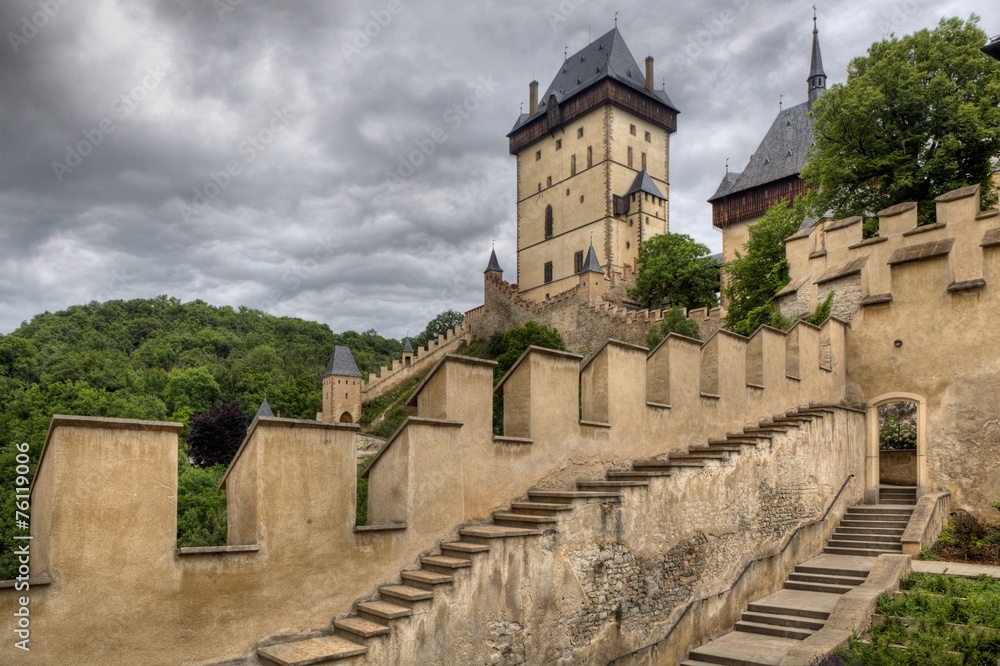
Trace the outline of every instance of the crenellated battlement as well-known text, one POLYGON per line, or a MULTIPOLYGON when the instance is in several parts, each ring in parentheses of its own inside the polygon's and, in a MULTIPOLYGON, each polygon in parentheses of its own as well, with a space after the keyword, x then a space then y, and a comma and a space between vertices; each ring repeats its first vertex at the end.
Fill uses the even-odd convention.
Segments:
POLYGON ((395 387, 408 378, 427 371, 443 354, 457 352, 468 339, 468 325, 463 322, 421 347, 417 347, 409 364, 405 363, 404 359, 395 359, 390 366, 383 366, 362 385, 361 401, 372 400, 395 387))
POLYGON ((834 313, 848 321, 852 320, 858 309, 889 304, 910 282, 917 290, 938 289, 954 294, 983 288, 987 283, 986 253, 997 243, 1000 226, 1000 212, 996 209, 981 211, 979 184, 946 193, 936 198, 936 222, 918 226, 916 203, 902 203, 879 212, 879 235, 864 240, 861 217, 828 221, 795 234, 784 241, 792 280, 777 296, 785 316, 800 316, 811 311, 834 291, 834 313), (916 272, 937 271, 936 265, 944 266, 946 272, 934 276, 933 283, 916 276, 916 272))

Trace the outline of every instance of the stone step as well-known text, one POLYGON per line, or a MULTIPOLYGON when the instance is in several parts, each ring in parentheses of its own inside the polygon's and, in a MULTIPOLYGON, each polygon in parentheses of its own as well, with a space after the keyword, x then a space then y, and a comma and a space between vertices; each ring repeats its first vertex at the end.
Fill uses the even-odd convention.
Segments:
POLYGON ((721 446, 726 446, 755 447, 759 444, 759 439, 731 436, 726 436, 728 437, 723 439, 713 438, 708 439, 708 443, 710 447, 721 446))
POLYGON ((868 541, 854 540, 848 541, 831 539, 827 544, 828 547, 835 548, 864 548, 868 549, 881 550, 885 552, 902 552, 902 544, 898 542, 894 543, 888 543, 873 541, 868 541))
POLYGON ((572 505, 561 503, 552 503, 525 501, 516 501, 511 504, 512 509, 519 512, 534 513, 541 515, 546 515, 553 512, 572 510, 572 505))
POLYGON ((411 616, 413 612, 410 607, 404 606, 386 601, 380 600, 376 601, 361 602, 355 605, 356 610, 361 616, 376 622, 380 620, 391 620, 411 616))
POLYGON ((838 526, 837 533, 864 535, 866 534, 886 536, 893 536, 899 539, 905 531, 905 528, 890 528, 874 526, 866 527, 848 527, 838 526))
POLYGON ((470 542, 459 541, 440 544, 442 552, 447 551, 466 554, 485 552, 490 550, 490 546, 486 544, 472 543, 470 542))
POLYGON ((339 636, 324 636, 304 640, 258 648, 257 655, 273 663, 283 666, 307 666, 364 654, 367 652, 367 647, 339 636))
POLYGON ((667 470, 678 467, 705 467, 705 462, 701 460, 674 460, 643 460, 633 462, 633 468, 635 471, 656 470, 664 469, 667 470))
POLYGON ((856 515, 860 514, 871 515, 881 515, 904 516, 908 518, 913 512, 913 508, 885 505, 871 505, 869 506, 855 506, 847 509, 846 515, 856 515))
POLYGON ((698 452, 705 452, 722 451, 736 453, 741 452, 744 447, 738 444, 724 443, 726 444, 711 444, 707 446, 700 446, 690 447, 689 451, 693 453, 698 452))
POLYGON ((793 572, 789 574, 788 580, 803 582, 810 582, 850 586, 857 586, 861 584, 865 581, 865 577, 852 577, 813 573, 801 572, 793 572))
POLYGON ((689 453, 672 453, 668 454, 668 458, 671 462, 677 460, 705 460, 710 459, 725 460, 729 458, 729 454, 723 451, 712 451, 694 452, 689 449, 689 453))
POLYGON ((541 531, 534 529, 522 528, 494 525, 473 525, 459 529, 459 534, 463 537, 468 537, 472 539, 492 539, 514 537, 539 536, 541 531))
POLYGON ((737 440, 741 439, 760 440, 769 440, 774 438, 777 433, 771 432, 754 431, 756 432, 744 431, 746 432, 728 433, 726 435, 727 440, 737 440))
POLYGON ((790 590, 820 592, 836 594, 843 594, 853 589, 856 586, 850 585, 843 585, 813 582, 809 582, 792 580, 786 580, 783 587, 790 590))
POLYGON ((747 608, 748 612, 790 616, 821 620, 825 623, 829 616, 829 612, 797 607, 787 607, 783 605, 776 605, 762 601, 749 603, 747 608))
MULTIPOLYGON (((581 481, 577 482, 577 487, 583 490, 617 489, 624 488, 647 488, 649 484, 648 480, 623 478, 621 479, 612 479, 601 481, 581 481)), ((621 473, 630 474, 631 472, 627 470, 610 470, 607 475, 621 473)))
POLYGON ((804 640, 816 633, 809 629, 783 626, 743 621, 736 621, 734 628, 735 631, 788 638, 799 640, 804 640))
POLYGON ((690 651, 687 660, 723 666, 777 666, 791 647, 800 644, 798 640, 772 636, 750 634, 743 632, 732 632, 690 651))
POLYGON ((494 522, 501 525, 511 523, 537 525, 553 524, 558 522, 557 518, 553 516, 545 516, 522 513, 506 512, 495 512, 493 515, 494 522))
POLYGON ((556 490, 529 490, 528 493, 529 498, 555 502, 562 502, 566 503, 571 502, 575 499, 595 499, 620 500, 622 496, 619 492, 598 492, 578 491, 556 490))
POLYGON ((903 529, 907 526, 908 522, 888 521, 882 521, 877 519, 865 520, 851 520, 846 518, 841 520, 839 527, 869 528, 872 527, 881 527, 887 529, 903 529))
POLYGON ((837 576, 852 578, 857 578, 862 580, 867 579, 868 571, 833 567, 817 566, 805 564, 795 566, 793 571, 796 573, 802 573, 837 576))
POLYGON ((710 662, 706 662, 698 660, 687 659, 687 660, 681 662, 681 666, 715 666, 710 662))
POLYGON ((897 554, 900 552, 880 549, 866 548, 854 548, 836 547, 826 546, 823 552, 829 554, 851 555, 871 557, 876 557, 882 554, 897 554))
POLYGON ((453 576, 425 569, 411 571, 405 571, 401 572, 401 579, 410 585, 417 587, 423 586, 426 589, 431 589, 437 585, 448 584, 455 582, 453 576))
POLYGON ((824 626, 825 621, 813 618, 808 618, 792 615, 751 612, 742 613, 741 620, 763 624, 770 624, 774 625, 807 629, 817 631, 824 626))
POLYGON ((643 483, 648 487, 648 479, 655 478, 670 477, 673 470, 682 468, 679 466, 665 467, 659 470, 622 470, 610 471, 605 474, 609 480, 620 480, 624 481, 631 480, 647 480, 643 483))
POLYGON ((426 567, 436 568, 440 569, 451 570, 470 567, 472 563, 470 559, 440 555, 438 556, 426 556, 420 558, 421 564, 426 567))
POLYGON ((421 588, 413 587, 406 585, 389 585, 378 588, 382 597, 390 597, 394 600, 401 600, 407 602, 413 602, 429 600, 433 599, 434 592, 421 588))
POLYGON ((356 616, 352 616, 333 621, 335 628, 345 633, 346 638, 362 641, 368 638, 391 634, 391 628, 387 625, 369 620, 356 616))
POLYGON ((758 427, 766 429, 778 429, 786 431, 801 428, 801 423, 797 421, 793 421, 789 420, 784 422, 768 421, 759 423, 758 427))
POLYGON ((838 529, 831 537, 832 540, 843 541, 862 541, 888 543, 900 543, 900 537, 896 535, 870 534, 860 534, 848 532, 843 532, 838 529))

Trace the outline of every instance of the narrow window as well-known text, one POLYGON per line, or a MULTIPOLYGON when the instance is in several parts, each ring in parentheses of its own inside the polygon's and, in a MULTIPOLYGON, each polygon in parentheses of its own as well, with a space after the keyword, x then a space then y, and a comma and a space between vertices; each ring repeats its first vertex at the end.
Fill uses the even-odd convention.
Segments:
POLYGON ((577 135, 578 139, 581 138, 583 138, 584 134, 584 128, 580 127, 582 128, 578 128, 577 135))
POLYGON ((574 273, 580 273, 583 268, 583 263, 584 255, 583 251, 577 251, 574 256, 574 273))
POLYGON ((544 265, 544 283, 550 283, 553 279, 553 275, 552 262, 546 262, 544 265))
POLYGON ((593 151, 591 146, 588 146, 587 151, 587 167, 589 168, 593 166, 593 151))
POLYGON ((581 195, 580 198, 580 203, 583 204, 584 202, 584 195, 581 195))
POLYGON ((648 131, 646 131, 645 134, 645 141, 651 143, 651 133, 648 131))
POLYGON ((641 158, 642 170, 645 171, 647 167, 647 156, 645 152, 641 153, 641 158))
POLYGON ((637 132, 637 130, 636 125, 632 124, 630 126, 630 135, 635 136, 636 136, 637 132))
POLYGON ((536 161, 540 160, 541 158, 541 150, 537 150, 535 154, 535 157, 536 161))
POLYGON ((634 167, 633 166, 633 149, 630 147, 628 147, 627 152, 627 166, 630 168, 634 167))
POLYGON ((577 158, 575 154, 571 156, 571 175, 575 175, 577 171, 577 158))
POLYGON ((553 234, 553 210, 551 205, 548 205, 545 210, 545 214, 544 231, 546 239, 551 238, 553 234))
POLYGON ((557 139, 556 142, 556 151, 561 150, 562 146, 562 141, 561 139, 557 139))
POLYGON ((551 187, 552 183, 552 178, 553 177, 549 176, 547 178, 547 186, 550 187, 551 187))

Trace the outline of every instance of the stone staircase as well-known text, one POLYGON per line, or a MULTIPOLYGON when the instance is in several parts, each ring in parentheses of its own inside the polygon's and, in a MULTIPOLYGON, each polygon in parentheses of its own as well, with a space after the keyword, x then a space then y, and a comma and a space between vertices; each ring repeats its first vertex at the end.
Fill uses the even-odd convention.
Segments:
POLYGON ((781 590, 750 604, 730 633, 692 650, 681 666, 769 666, 779 664, 792 646, 810 636, 823 627, 839 596, 864 582, 878 555, 885 553, 901 554, 902 550, 900 539, 915 505, 916 488, 881 487, 879 499, 893 504, 865 505, 849 508, 826 545, 823 554, 795 567, 781 590))
MULTIPOLYGON (((556 529, 561 512, 573 511, 575 500, 621 501, 621 489, 647 487, 652 477, 668 477, 679 471, 696 472, 707 465, 723 462, 747 448, 767 443, 776 436, 834 412, 834 407, 812 406, 797 409, 718 439, 710 439, 707 444, 660 458, 635 461, 630 469, 609 469, 604 480, 577 482, 575 490, 529 489, 526 499, 512 502, 509 510, 495 512, 490 524, 466 526, 458 530, 459 540, 440 543, 439 554, 420 557, 420 569, 401 571, 399 583, 379 587, 377 599, 355 603, 353 614, 334 621, 331 626, 303 636, 281 638, 279 642, 258 646, 257 653, 260 663, 284 666, 303 666, 328 663, 366 654, 369 640, 385 640, 392 632, 392 625, 411 616, 419 604, 433 604, 436 588, 455 584, 457 571, 475 566, 477 554, 487 552, 498 540, 536 537, 556 529)), ((772 631, 800 632, 815 624, 815 617, 802 615, 784 625, 768 624, 752 613, 745 626, 783 627, 772 631)), ((840 573, 804 571, 803 575, 844 577, 852 575, 840 573)), ((775 616, 780 620, 797 614, 783 611, 775 616)), ((757 614, 769 614, 766 609, 757 614)))

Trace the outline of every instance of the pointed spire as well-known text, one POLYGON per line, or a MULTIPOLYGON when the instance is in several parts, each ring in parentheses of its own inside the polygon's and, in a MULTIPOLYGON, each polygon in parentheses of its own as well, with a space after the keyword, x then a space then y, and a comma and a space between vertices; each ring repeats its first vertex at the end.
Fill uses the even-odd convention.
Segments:
POLYGON ((491 252, 489 263, 484 273, 495 272, 501 272, 502 274, 502 269, 499 264, 495 252, 495 248, 491 252))
POLYGON ((324 377, 332 375, 351 377, 362 377, 354 358, 349 348, 345 346, 338 345, 331 356, 325 373, 324 377))
POLYGON ((818 31, 816 11, 816 7, 813 5, 814 13, 814 24, 810 73, 808 79, 808 100, 810 108, 826 89, 826 75, 823 68, 822 59, 818 35, 818 31))
POLYGON ((255 418, 264 417, 273 417, 274 415, 270 406, 265 396, 256 414, 255 418))
POLYGON ((408 353, 413 354, 414 352, 409 338, 406 338, 404 342, 403 353, 408 353))
POLYGON ((592 242, 591 244, 582 268, 580 272, 582 273, 589 272, 595 272, 603 275, 604 273, 598 260, 592 242))

